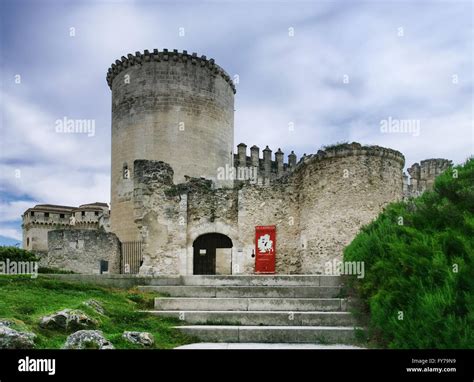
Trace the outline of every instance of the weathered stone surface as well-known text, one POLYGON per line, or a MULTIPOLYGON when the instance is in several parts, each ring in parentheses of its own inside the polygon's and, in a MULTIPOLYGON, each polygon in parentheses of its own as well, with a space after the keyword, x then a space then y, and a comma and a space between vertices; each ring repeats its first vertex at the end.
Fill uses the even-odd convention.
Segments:
POLYGON ((67 338, 65 343, 62 349, 114 349, 114 347, 104 336, 102 331, 94 330, 81 330, 72 334, 67 338))
POLYGON ((100 261, 108 261, 108 271, 111 273, 119 273, 120 259, 120 242, 115 234, 99 230, 66 229, 64 230, 56 230, 48 232, 48 245, 49 251, 47 256, 43 263, 48 267, 69 270, 77 273, 94 274, 100 273, 100 261))
POLYGON ((98 324, 96 320, 88 316, 83 312, 79 310, 64 309, 51 315, 42 317, 40 323, 41 327, 49 329, 70 330, 84 329, 94 327, 98 324))
POLYGON ((213 189, 204 181, 188 178, 187 183, 174 185, 162 173, 172 171, 158 161, 138 160, 134 162, 134 218, 144 240, 143 251, 144 258, 141 273, 152 274, 193 274, 194 251, 193 244, 198 237, 204 234, 215 233, 226 235, 232 242, 231 252, 217 261, 217 271, 236 274, 252 274, 255 268, 255 226, 275 224, 277 233, 276 246, 276 272, 282 274, 328 274, 326 265, 341 259, 343 249, 355 236, 362 226, 373 220, 387 204, 402 198, 402 168, 405 160, 399 152, 375 146, 363 146, 355 143, 321 151, 317 154, 303 158, 294 169, 264 184, 241 183, 239 187, 224 189, 213 189))
POLYGON ((92 299, 85 301, 83 304, 93 309, 98 313, 102 315, 105 315, 105 310, 102 304, 98 301, 94 299, 92 299))
POLYGON ((26 210, 22 217, 23 229, 23 248, 32 251, 39 256, 40 266, 46 266, 44 259, 48 251, 48 232, 60 228, 97 230, 99 229, 110 230, 109 221, 109 209, 106 203, 95 202, 97 203, 85 204, 78 207, 44 204, 39 204, 34 207, 26 210))
POLYGON ((183 182, 186 176, 199 177, 203 176, 209 179, 216 179, 218 167, 232 166, 234 110, 234 94, 232 82, 228 75, 218 75, 206 65, 201 66, 199 62, 209 62, 196 57, 186 61, 181 59, 190 55, 169 53, 178 61, 170 60, 151 61, 126 67, 110 81, 112 92, 112 162, 111 185, 111 228, 122 241, 140 240, 139 231, 134 221, 133 179, 124 179, 123 174, 124 165, 134 174, 134 161, 141 159, 164 161, 170 164, 174 171, 173 177, 176 184, 183 182))
POLYGON ((127 331, 123 333, 122 337, 126 340, 134 344, 140 345, 146 347, 148 347, 153 346, 154 342, 154 338, 152 334, 147 332, 127 331))
POLYGON ((0 349, 29 349, 34 348, 34 341, 36 337, 34 333, 18 331, 6 325, 11 325, 11 322, 5 325, 5 321, 1 321, 4 323, 0 323, 0 349))

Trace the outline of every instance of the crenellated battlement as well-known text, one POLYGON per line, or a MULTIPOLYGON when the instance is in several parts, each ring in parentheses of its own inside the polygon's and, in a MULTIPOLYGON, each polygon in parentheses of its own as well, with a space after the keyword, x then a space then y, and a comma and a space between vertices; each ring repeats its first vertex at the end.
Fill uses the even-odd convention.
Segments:
POLYGON ((252 170, 259 180, 259 183, 264 182, 278 178, 293 171, 296 166, 296 155, 292 150, 288 157, 288 161, 284 163, 284 154, 279 147, 274 156, 274 161, 272 158, 272 151, 267 145, 263 151, 263 158, 260 158, 260 148, 255 145, 250 148, 250 156, 247 156, 247 145, 241 142, 237 147, 237 154, 234 154, 234 167, 236 168, 237 176, 237 180, 243 180, 239 175, 244 169, 248 169, 252 170))
POLYGON ((155 62, 168 61, 177 62, 194 65, 199 65, 202 67, 207 67, 212 74, 221 76, 231 87, 235 95, 236 91, 236 88, 229 74, 214 62, 216 61, 212 58, 208 59, 205 55, 198 56, 197 52, 189 54, 186 50, 179 52, 178 50, 168 51, 169 50, 164 48, 162 52, 155 48, 152 52, 146 50, 142 53, 138 51, 133 55, 128 53, 127 57, 122 56, 120 60, 115 61, 108 70, 106 78, 109 87, 112 88, 112 84, 115 77, 124 70, 135 65, 140 65, 147 62, 155 62))
POLYGON ((405 162, 403 154, 396 150, 374 145, 366 145, 364 146, 356 142, 348 143, 326 146, 315 154, 312 154, 302 157, 298 163, 298 166, 302 164, 309 163, 313 161, 325 160, 330 158, 341 157, 360 155, 383 157, 387 159, 392 159, 398 162, 403 166, 405 162))
POLYGON ((250 156, 247 156, 247 145, 240 143, 237 147, 237 154, 234 153, 234 166, 237 172, 243 168, 257 168, 258 182, 265 184, 271 181, 290 174, 301 167, 315 161, 319 161, 334 158, 361 155, 383 157, 387 159, 392 159, 399 163, 403 168, 405 161, 404 156, 399 152, 395 150, 378 146, 364 146, 356 142, 348 143, 326 146, 315 154, 303 155, 298 162, 297 157, 293 150, 289 155, 286 163, 284 160, 284 154, 279 147, 272 159, 272 151, 267 145, 263 152, 263 158, 260 157, 260 148, 254 145, 250 149, 250 156))
POLYGON ((425 191, 432 188, 436 177, 452 166, 452 162, 453 161, 441 158, 433 158, 424 160, 419 163, 414 164, 406 170, 410 176, 410 178, 404 173, 403 179, 404 181, 403 187, 404 191, 404 197, 413 197, 418 196, 425 191))

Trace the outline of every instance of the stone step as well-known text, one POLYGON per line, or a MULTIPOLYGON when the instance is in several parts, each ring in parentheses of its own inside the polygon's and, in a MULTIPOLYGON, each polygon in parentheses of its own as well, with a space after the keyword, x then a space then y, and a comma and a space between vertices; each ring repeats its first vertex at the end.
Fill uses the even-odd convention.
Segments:
POLYGON ((175 318, 183 321, 189 324, 212 325, 239 325, 256 326, 260 325, 271 326, 355 326, 355 320, 349 312, 286 312, 264 311, 150 311, 150 313, 157 316, 175 318))
POLYGON ((210 311, 282 311, 286 312, 301 311, 347 311, 347 301, 344 299, 331 298, 327 299, 321 298, 204 298, 170 297, 168 298, 155 298, 155 310, 172 310, 183 311, 187 310, 210 311))
POLYGON ((177 326, 176 328, 186 334, 197 338, 202 341, 208 342, 249 343, 315 343, 350 344, 355 342, 355 332, 356 328, 340 326, 239 326, 197 325, 195 326, 177 326))
POLYGON ((310 275, 226 275, 194 275, 190 276, 181 276, 182 285, 195 286, 337 286, 341 285, 341 276, 310 275))
POLYGON ((257 297, 261 298, 265 297, 274 298, 292 298, 296 297, 305 298, 333 298, 339 296, 341 288, 337 286, 140 286, 139 289, 143 291, 151 291, 167 295, 173 297, 216 297, 220 298, 243 297, 257 297))

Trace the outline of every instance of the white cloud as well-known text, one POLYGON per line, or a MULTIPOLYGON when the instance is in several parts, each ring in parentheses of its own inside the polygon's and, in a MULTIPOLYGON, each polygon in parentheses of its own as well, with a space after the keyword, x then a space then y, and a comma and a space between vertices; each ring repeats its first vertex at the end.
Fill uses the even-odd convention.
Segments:
POLYGON ((17 200, 19 201, 5 202, 0 202, 0 222, 11 222, 17 220, 28 208, 32 207, 32 201, 25 201, 17 200))
POLYGON ((20 230, 18 229, 8 228, 4 228, 0 226, 0 236, 16 240, 22 240, 22 234, 20 230))
MULTIPOLYGON (((105 74, 112 61, 128 53, 154 48, 183 49, 212 57, 231 74, 239 73, 241 83, 237 86, 235 124, 235 143, 257 144, 262 150, 268 144, 274 153, 280 146, 287 156, 292 149, 298 154, 315 152, 320 146, 346 140, 385 146, 400 150, 406 157, 408 164, 430 157, 445 157, 458 163, 474 152, 472 121, 472 37, 472 22, 469 4, 460 2, 450 4, 436 3, 429 7, 417 4, 324 2, 320 3, 247 2, 213 3, 112 2, 93 4, 88 2, 70 6, 66 9, 45 5, 36 11, 23 8, 11 17, 21 18, 22 27, 10 31, 1 38, 6 55, 2 99, 0 190, 6 201, 2 203, 2 221, 9 222, 29 203, 25 200, 71 205, 109 200, 110 158, 110 91, 105 82, 105 74), (54 133, 54 121, 63 117, 96 120, 96 135, 92 137, 54 133), (404 119, 420 119, 422 132, 419 137, 380 133, 380 119, 389 117, 404 119), (11 79, 15 73, 22 73, 22 85, 15 85, 11 79), (69 27, 76 27, 76 37, 69 37, 69 27), (185 37, 178 37, 178 27, 185 27, 185 37), (288 36, 288 27, 294 27, 295 37, 288 36), (349 76, 350 84, 341 83, 345 74, 349 76), (396 34, 401 26, 404 32, 403 38, 396 34), (453 85, 453 75, 457 75, 459 83, 453 85), (289 130, 288 123, 294 123, 294 131, 289 130), (15 170, 21 170, 21 177, 16 177, 15 170)), ((1 230, 12 233, 12 227, 5 225, 1 230)))

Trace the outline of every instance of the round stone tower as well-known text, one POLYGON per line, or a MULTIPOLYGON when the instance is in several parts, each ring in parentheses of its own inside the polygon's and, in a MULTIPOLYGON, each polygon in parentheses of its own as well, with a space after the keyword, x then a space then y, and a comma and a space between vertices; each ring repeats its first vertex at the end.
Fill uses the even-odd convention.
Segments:
POLYGON ((117 60, 108 70, 107 81, 112 91, 112 149, 111 172, 111 229, 123 241, 139 240, 138 231, 134 223, 133 204, 133 165, 135 160, 139 159, 164 161, 170 164, 174 171, 174 183, 185 182, 185 176, 204 177, 214 180, 217 186, 230 185, 231 181, 217 180, 218 169, 232 166, 233 146, 234 101, 235 87, 229 75, 211 59, 192 53, 164 50, 159 52, 156 48, 152 53, 147 50, 117 60))

